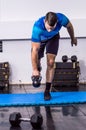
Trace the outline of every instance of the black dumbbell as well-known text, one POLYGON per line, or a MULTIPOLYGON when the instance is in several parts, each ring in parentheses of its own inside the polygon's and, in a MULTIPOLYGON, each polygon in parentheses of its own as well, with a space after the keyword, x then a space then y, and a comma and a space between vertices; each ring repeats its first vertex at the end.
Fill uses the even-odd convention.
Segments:
POLYGON ((69 56, 66 55, 62 56, 62 60, 63 62, 67 62, 68 61, 68 57, 69 56))
POLYGON ((40 87, 42 78, 41 76, 32 76, 31 79, 32 79, 32 83, 33 87, 37 88, 40 87))
POLYGON ((74 55, 72 56, 71 57, 71 61, 73 62, 77 62, 77 57, 78 56, 74 55))
POLYGON ((43 122, 43 118, 41 114, 33 114, 30 119, 28 118, 22 118, 21 114, 18 112, 14 112, 12 113, 11 113, 9 117, 9 121, 12 127, 16 127, 20 126, 21 121, 28 122, 30 122, 32 126, 34 129, 38 129, 41 128, 43 122))
POLYGON ((77 62, 77 56, 75 55, 71 56, 71 58, 67 58, 69 57, 67 55, 63 55, 65 56, 62 56, 62 61, 64 62, 68 62, 66 61, 71 60, 73 62, 77 62))

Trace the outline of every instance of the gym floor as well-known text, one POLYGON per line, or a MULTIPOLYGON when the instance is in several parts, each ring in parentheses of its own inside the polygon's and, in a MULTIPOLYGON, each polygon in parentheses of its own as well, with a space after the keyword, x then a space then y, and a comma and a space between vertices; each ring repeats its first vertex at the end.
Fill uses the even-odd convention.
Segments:
MULTIPOLYGON (((78 130, 85 130, 86 128, 86 104, 70 104, 72 105, 58 106, 49 106, 31 107, 1 107, 0 110, 0 130, 33 130, 32 126, 31 126, 30 122, 21 122, 20 127, 11 127, 9 121, 9 117, 10 113, 15 112, 20 112, 22 115, 22 117, 29 118, 30 118, 31 115, 35 113, 41 113, 43 117, 43 124, 41 129, 39 130, 78 130)), ((18 86, 12 86, 11 89, 11 93, 22 93, 33 92, 44 91, 44 85, 43 85, 39 88, 35 89, 31 86, 26 86, 20 85, 18 86)), ((74 90, 81 91, 83 90, 86 91, 86 85, 79 85, 79 87, 78 88, 74 87, 66 88, 54 88, 51 90, 58 91, 69 91, 71 88, 71 91, 76 91, 74 90)))

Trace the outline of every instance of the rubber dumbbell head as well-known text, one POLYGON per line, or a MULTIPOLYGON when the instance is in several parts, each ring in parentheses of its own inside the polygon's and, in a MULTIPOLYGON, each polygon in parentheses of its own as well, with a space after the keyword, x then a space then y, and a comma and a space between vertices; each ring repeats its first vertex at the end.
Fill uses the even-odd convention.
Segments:
POLYGON ((34 129, 42 128, 41 127, 43 122, 43 118, 41 114, 33 114, 31 117, 31 124, 34 129))
POLYGON ((71 61, 73 62, 77 62, 77 57, 78 56, 74 55, 72 56, 71 57, 71 61))
POLYGON ((36 129, 42 128, 41 127, 43 122, 43 118, 41 114, 33 114, 30 119, 28 118, 22 118, 21 114, 19 112, 15 112, 11 114, 10 113, 9 121, 12 127, 18 127, 20 125, 21 121, 28 122, 30 122, 33 128, 36 129))
POLYGON ((68 61, 68 57, 69 56, 66 55, 62 56, 62 60, 63 62, 67 62, 68 61))
POLYGON ((18 120, 22 117, 21 114, 18 112, 14 112, 10 114, 9 121, 11 125, 11 126, 16 127, 20 125, 21 121, 22 120, 18 120))
POLYGON ((40 87, 41 83, 41 81, 42 77, 40 76, 34 76, 30 77, 32 78, 32 83, 33 87, 37 88, 40 87))

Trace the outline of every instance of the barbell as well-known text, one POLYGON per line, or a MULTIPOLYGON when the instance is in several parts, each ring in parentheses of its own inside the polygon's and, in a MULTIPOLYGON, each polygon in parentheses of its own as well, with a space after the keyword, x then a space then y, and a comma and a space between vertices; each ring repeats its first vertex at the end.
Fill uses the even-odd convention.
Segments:
POLYGON ((20 126, 21 121, 28 122, 30 122, 32 126, 34 129, 38 129, 41 128, 43 122, 43 118, 41 114, 34 114, 30 117, 32 118, 22 118, 21 113, 17 112, 12 112, 14 113, 11 113, 9 117, 9 121, 12 127, 16 127, 20 126))

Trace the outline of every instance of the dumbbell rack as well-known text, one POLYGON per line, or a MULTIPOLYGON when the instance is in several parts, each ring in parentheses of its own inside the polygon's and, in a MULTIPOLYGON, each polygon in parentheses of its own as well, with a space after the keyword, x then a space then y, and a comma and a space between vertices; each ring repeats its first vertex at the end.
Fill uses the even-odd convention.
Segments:
POLYGON ((0 91, 5 90, 3 91, 9 92, 9 63, 7 62, 4 62, 0 63, 0 91))
POLYGON ((52 87, 61 86, 78 86, 79 84, 79 77, 80 71, 79 62, 77 61, 75 62, 55 62, 55 67, 54 65, 55 72, 52 84, 52 87))

